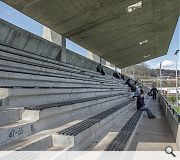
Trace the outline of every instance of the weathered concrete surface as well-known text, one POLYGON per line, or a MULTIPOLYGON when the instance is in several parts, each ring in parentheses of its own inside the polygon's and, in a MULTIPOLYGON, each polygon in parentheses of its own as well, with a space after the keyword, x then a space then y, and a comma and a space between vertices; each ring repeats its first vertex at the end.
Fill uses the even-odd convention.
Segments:
POLYGON ((60 46, 62 46, 62 36, 58 34, 50 29, 44 26, 43 25, 42 38, 43 38, 60 46))
POLYGON ((84 149, 87 151, 104 151, 106 148, 111 142, 115 137, 121 129, 129 119, 135 112, 136 110, 135 104, 133 104, 133 106, 124 112, 125 113, 118 118, 120 119, 118 119, 113 123, 111 127, 108 128, 108 132, 105 132, 99 136, 96 140, 97 141, 93 141, 92 145, 91 143, 87 148, 84 149))
POLYGON ((1 86, 5 86, 28 87, 49 87, 47 88, 56 87, 88 87, 101 88, 99 87, 106 88, 115 88, 119 85, 115 84, 109 84, 97 82, 93 82, 89 80, 85 80, 81 79, 82 80, 74 79, 70 79, 70 76, 67 80, 67 78, 61 78, 37 75, 26 74, 18 73, 10 73, 12 74, 2 71, 0 71, 0 73, 3 78, 4 79, 0 79, 0 82, 1 86))
POLYGON ((10 109, 8 110, 1 110, 0 113, 0 125, 3 124, 11 122, 20 120, 22 118, 21 115, 22 111, 17 109, 16 110, 10 109))
MULTIPOLYGON (((99 63, 85 57, 73 52, 69 50, 67 50, 66 53, 66 63, 82 68, 90 69, 91 70, 96 71, 96 69, 99 64, 99 63)), ((104 66, 103 68, 106 74, 111 75, 113 74, 114 70, 113 70, 109 68, 104 66)))
POLYGON ((112 90, 100 91, 84 92, 58 93, 57 89, 49 89, 49 91, 47 93, 45 89, 44 93, 42 88, 41 91, 41 93, 39 94, 35 92, 38 89, 34 89, 29 95, 23 95, 23 88, 22 90, 20 89, 18 90, 14 89, 18 92, 14 95, 9 94, 5 99, 3 103, 3 106, 6 107, 6 106, 13 107, 31 106, 47 104, 62 102, 64 102, 76 100, 85 98, 89 98, 98 96, 109 95, 109 96, 113 94, 119 93, 123 94, 123 91, 112 90))
MULTIPOLYGON (((52 128, 68 123, 74 120, 81 119, 85 119, 89 118, 89 115, 95 115, 116 105, 119 104, 119 100, 125 100, 120 98, 119 99, 115 99, 107 101, 103 101, 96 104, 92 104, 92 103, 88 105, 88 103, 84 104, 83 102, 81 105, 81 103, 70 106, 67 106, 68 108, 66 111, 65 106, 61 109, 58 111, 57 110, 58 108, 55 109, 56 113, 51 109, 47 110, 47 111, 45 110, 39 113, 40 112, 36 112, 34 115, 37 121, 35 122, 34 127, 37 130, 35 131, 40 131, 45 129, 52 128), (48 112, 49 110, 49 114, 48 112)), ((29 117, 24 116, 23 118, 25 119, 29 117)))
MULTIPOLYGON (((115 99, 106 98, 105 100, 95 101, 95 103, 88 103, 90 104, 81 103, 73 105, 65 106, 61 109, 61 108, 50 109, 41 111, 25 111, 25 113, 22 112, 22 120, 18 121, 16 121, 4 124, 0 124, 0 136, 2 137, 0 140, 0 146, 26 137, 44 130, 52 129, 68 123, 75 120, 79 119, 79 120, 88 118, 90 116, 95 115, 118 104, 120 100, 125 100, 125 98, 121 98, 121 96, 120 96, 115 99), (67 109, 65 108, 68 107, 67 109)), ((10 111, 7 116, 11 116, 11 115, 10 111)))
POLYGON ((20 120, 21 121, 18 121, 6 124, 0 125, 0 134, 1 138, 0 139, 0 145, 6 144, 9 143, 13 141, 15 141, 28 136, 34 133, 33 127, 33 123, 31 122, 24 121, 20 120))
MULTIPOLYGON (((88 110, 81 114, 80 111, 76 111, 77 117, 76 115, 75 121, 71 119, 71 123, 70 123, 64 119, 64 125, 62 124, 57 126, 57 128, 53 126, 52 129, 47 129, 38 133, 36 133, 27 137, 19 137, 21 138, 16 140, 18 141, 11 141, 11 143, 0 146, 0 150, 18 150, 25 151, 23 150, 33 151, 46 150, 50 148, 49 150, 66 150, 69 148, 58 146, 62 144, 62 141, 60 144, 59 142, 56 138, 60 137, 53 136, 58 132, 77 123, 82 121, 82 120, 97 114, 99 112, 101 112, 106 109, 112 107, 113 103, 110 104, 109 105, 95 106, 91 109, 87 107, 88 110), (99 108, 98 110, 96 109, 99 108)), ((98 137, 105 133, 110 129, 112 125, 116 124, 121 121, 122 115, 117 113, 115 118, 113 120, 114 115, 109 116, 109 118, 103 120, 105 120, 106 121, 97 124, 98 126, 100 125, 101 127, 91 127, 92 133, 93 136, 82 144, 87 145, 98 137), (112 118, 112 121, 107 120, 112 118), (94 131, 92 130, 95 129, 94 131), (95 135, 93 134, 96 133, 95 135)), ((122 114, 128 114, 129 107, 127 106, 125 111, 122 110, 120 111, 124 113, 122 114)), ((67 118, 70 119, 69 116, 72 117, 69 113, 68 114, 67 118)), ((49 119, 43 119, 47 122, 45 123, 49 122, 49 119)), ((133 106, 133 110, 134 112, 134 108, 133 106)), ((58 120, 61 121, 61 119, 58 120)), ((79 145, 78 148, 80 147, 79 145)))
MULTIPOLYGON (((92 71, 96 71, 96 67, 99 65, 98 63, 78 54, 69 50, 64 47, 59 46, 44 39, 13 25, 1 19, 0 20, 0 50, 1 54, 5 55, 7 54, 6 52, 2 52, 1 49, 13 52, 12 51, 16 53, 17 54, 28 56, 35 58, 32 62, 38 62, 37 58, 40 59, 45 60, 49 62, 55 62, 52 60, 56 60, 56 64, 60 67, 60 65, 62 69, 64 65, 68 66, 69 63, 69 69, 73 70, 78 68, 79 67, 92 71), (59 61, 64 62, 68 63, 68 64, 57 62, 59 61), (77 67, 73 68, 72 65, 77 67)), ((104 66, 105 73, 111 75, 112 75, 114 71, 113 70, 109 68, 104 66)), ((29 58, 21 57, 19 55, 19 59, 23 60, 27 60, 29 58)), ((11 55, 12 58, 17 57, 17 55, 11 55)))
MULTIPOLYGON (((75 57, 75 58, 73 61, 72 58, 70 64, 64 63, 50 59, 46 57, 43 57, 39 55, 35 54, 31 54, 22 50, 20 50, 6 46, 0 44, 0 56, 4 57, 8 59, 8 60, 5 61, 4 59, 1 60, 2 66, 6 66, 6 67, 15 65, 14 69, 15 68, 21 67, 27 70, 36 69, 36 70, 39 69, 42 71, 47 71, 48 67, 50 67, 50 69, 53 74, 55 69, 56 71, 57 72, 62 73, 62 75, 66 74, 67 75, 77 76, 78 75, 82 72, 84 72, 84 75, 81 74, 82 77, 93 76, 96 78, 98 78, 106 80, 108 77, 108 79, 111 77, 105 76, 105 77, 101 75, 102 74, 96 72, 95 68, 91 68, 90 65, 85 65, 87 64, 85 63, 89 64, 89 63, 93 66, 97 66, 92 64, 94 64, 94 62, 88 59, 84 57, 82 59, 86 60, 85 61, 84 65, 81 65, 82 68, 76 67, 80 64, 79 63, 78 60, 76 61, 76 57, 76 56, 81 58, 82 56, 79 55, 74 53, 72 56, 75 57), (6 62, 8 61, 9 59, 9 62, 6 62), (24 62, 24 64, 21 63, 24 62), (13 62, 11 61, 14 60, 13 62), (75 61, 76 63, 73 62, 75 61), (18 64, 16 63, 19 62, 18 64)), ((106 73, 112 75, 113 70, 109 69, 110 68, 105 67, 106 73)))
MULTIPOLYGON (((52 134, 54 134, 58 131, 64 129, 77 123, 81 121, 77 120, 70 123, 68 123, 60 127, 48 130, 45 130, 35 134, 13 142, 0 146, 0 150, 3 151, 17 150, 22 151, 36 151, 47 150, 48 148, 52 148, 53 146, 52 138, 52 134)), ((63 151, 63 148, 62 149, 63 151)))
MULTIPOLYGON (((28 120, 32 121, 39 120, 45 118, 50 117, 53 119, 57 116, 61 117, 62 120, 65 115, 65 117, 71 114, 73 115, 74 114, 68 112, 73 112, 78 110, 79 108, 79 113, 76 114, 80 116, 85 112, 85 113, 92 112, 96 113, 105 109, 112 105, 118 104, 118 102, 124 99, 122 96, 115 96, 113 97, 105 98, 97 100, 95 100, 79 103, 68 105, 63 106, 59 107, 55 107, 43 110, 38 111, 34 110, 26 110, 22 113, 22 117, 24 120, 28 120), (81 113, 82 110, 86 110, 85 111, 81 113)), ((51 122, 52 124, 55 122, 51 122)))
POLYGON ((56 0, 51 1, 47 0, 37 0, 39 1, 31 0, 30 1, 24 0, 18 1, 6 0, 2 1, 6 3, 55 31, 60 34, 72 40, 78 44, 86 48, 95 53, 104 59, 121 68, 122 67, 128 66, 166 54, 170 43, 173 32, 179 16, 180 10, 179 11, 180 5, 179 0, 150 0, 142 1, 142 7, 132 12, 127 12, 127 7, 140 1, 134 0, 128 0, 124 1, 112 0, 101 1, 97 0, 62 1, 56 0), (140 42, 146 41, 148 39, 148 44, 139 45, 140 42))
POLYGON ((29 54, 36 54, 40 55, 45 56, 52 59, 56 59, 57 55, 60 53, 61 49, 60 47, 48 41, 21 29, 2 20, 0 20, 0 43, 6 45, 29 52, 31 53, 29 54))
POLYGON ((132 107, 132 103, 128 105, 114 113, 95 124, 85 130, 81 132, 77 135, 76 136, 60 135, 53 135, 53 138, 54 146, 58 147, 57 146, 65 148, 70 148, 67 150, 80 151, 78 150, 83 150, 86 148, 95 141, 103 134, 107 134, 109 130, 109 128, 111 128, 114 123, 120 119, 123 114, 132 107))
POLYGON ((170 145, 175 149, 173 150, 178 150, 177 147, 176 143, 170 130, 167 119, 166 118, 161 107, 159 105, 157 101, 153 101, 151 100, 148 106, 157 117, 156 119, 148 119, 147 115, 145 113, 140 125, 133 140, 129 149, 129 150, 146 151, 164 151, 165 147, 169 145, 170 145))

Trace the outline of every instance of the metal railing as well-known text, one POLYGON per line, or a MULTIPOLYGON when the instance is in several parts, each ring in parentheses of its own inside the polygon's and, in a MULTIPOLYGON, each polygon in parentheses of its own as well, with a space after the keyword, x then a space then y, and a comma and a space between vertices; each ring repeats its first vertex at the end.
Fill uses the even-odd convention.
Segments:
POLYGON ((159 93, 157 94, 160 96, 158 96, 160 104, 161 105, 167 106, 166 107, 170 112, 173 116, 177 122, 178 123, 180 124, 180 114, 177 110, 177 109, 172 106, 174 105, 170 103, 166 98, 167 97, 165 97, 159 93))

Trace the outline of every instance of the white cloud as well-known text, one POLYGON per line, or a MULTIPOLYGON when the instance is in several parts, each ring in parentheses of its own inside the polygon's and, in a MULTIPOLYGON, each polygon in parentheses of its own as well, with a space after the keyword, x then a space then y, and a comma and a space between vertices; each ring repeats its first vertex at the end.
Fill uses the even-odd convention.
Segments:
MULTIPOLYGON (((175 70, 176 66, 176 63, 174 61, 168 60, 164 60, 162 63, 162 69, 168 69, 175 70)), ((160 68, 160 63, 158 63, 155 68, 160 68)))

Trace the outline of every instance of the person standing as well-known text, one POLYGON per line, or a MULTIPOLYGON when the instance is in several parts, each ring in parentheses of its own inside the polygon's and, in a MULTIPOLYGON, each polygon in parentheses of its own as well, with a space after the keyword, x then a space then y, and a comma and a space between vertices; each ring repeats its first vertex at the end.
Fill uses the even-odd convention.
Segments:
POLYGON ((156 87, 152 86, 154 87, 151 89, 152 97, 153 95, 153 100, 156 100, 157 94, 158 91, 156 87))
POLYGON ((144 91, 142 87, 143 86, 138 87, 140 88, 140 93, 144 93, 144 91))

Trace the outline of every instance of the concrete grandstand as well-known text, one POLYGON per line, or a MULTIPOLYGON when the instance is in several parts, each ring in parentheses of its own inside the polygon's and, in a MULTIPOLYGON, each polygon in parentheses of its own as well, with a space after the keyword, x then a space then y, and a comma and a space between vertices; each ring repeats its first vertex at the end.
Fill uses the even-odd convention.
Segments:
MULTIPOLYGON (((132 98, 133 93, 129 91, 123 80, 112 77, 114 70, 104 66, 105 76, 95 71, 99 63, 91 60, 66 49, 65 38, 68 38, 88 49, 100 57, 121 68, 142 62, 162 55, 166 53, 172 37, 179 15, 179 0, 164 0, 160 2, 154 0, 138 1, 106 1, 90 0, 86 1, 81 0, 72 2, 68 1, 56 1, 41 0, 37 1, 33 0, 28 1, 24 0, 17 1, 3 0, 6 3, 50 28, 62 36, 62 45, 53 43, 26 31, 1 19, 0 24, 0 141, 0 151, 7 151, 90 151, 156 151, 163 150, 166 146, 171 145, 176 150, 180 150, 180 116, 159 92, 158 101, 152 101, 150 96, 145 96, 146 105, 156 114, 157 118, 153 120, 149 120, 146 114, 141 111, 136 111, 136 101, 132 98)), ((149 92, 149 88, 143 86, 145 93, 149 92)))

